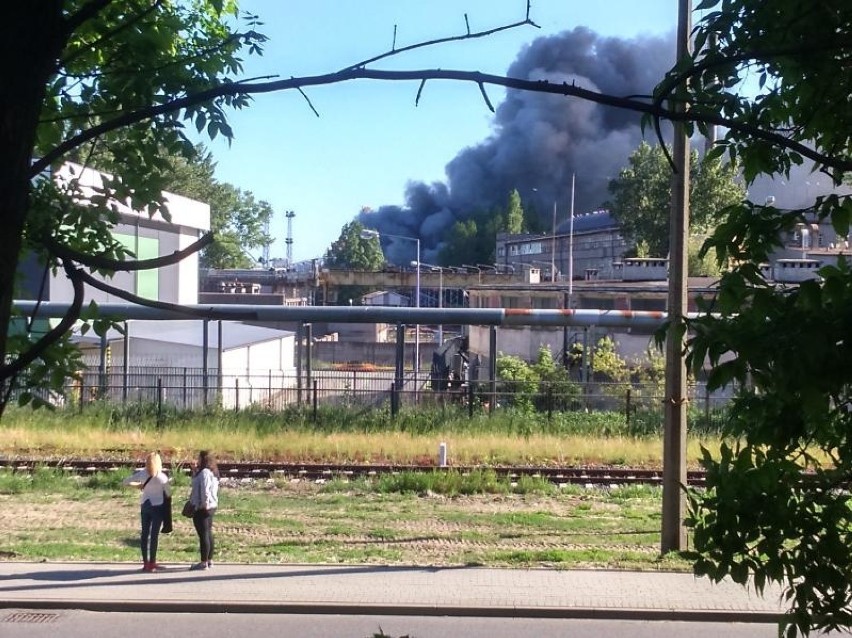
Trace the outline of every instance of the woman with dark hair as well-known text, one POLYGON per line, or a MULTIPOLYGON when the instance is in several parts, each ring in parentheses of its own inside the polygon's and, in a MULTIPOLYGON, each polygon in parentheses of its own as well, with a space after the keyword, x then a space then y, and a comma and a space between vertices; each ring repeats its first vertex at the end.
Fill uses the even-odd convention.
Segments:
POLYGON ((191 570, 205 570, 211 568, 214 545, 212 530, 213 517, 218 506, 219 473, 215 458, 211 452, 203 450, 199 454, 192 481, 190 501, 195 509, 192 518, 194 526, 199 538, 200 548, 200 562, 191 566, 191 570))

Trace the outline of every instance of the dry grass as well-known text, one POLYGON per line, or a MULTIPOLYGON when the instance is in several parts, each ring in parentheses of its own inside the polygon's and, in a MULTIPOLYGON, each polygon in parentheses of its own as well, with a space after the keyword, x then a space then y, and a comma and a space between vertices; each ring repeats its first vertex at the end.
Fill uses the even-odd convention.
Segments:
MULTIPOLYGON (((397 432, 375 433, 324 433, 283 430, 273 434, 264 434, 182 427, 179 431, 111 431, 92 427, 66 429, 58 427, 34 429, 22 426, 2 427, 0 454, 7 457, 98 458, 133 459, 152 449, 162 450, 172 462, 189 461, 199 449, 214 449, 223 458, 238 460, 269 460, 303 462, 384 462, 428 465, 434 463, 440 442, 447 442, 450 462, 457 465, 483 464, 586 465, 620 465, 653 467, 661 465, 662 441, 656 437, 646 438, 534 435, 521 437, 498 434, 439 434, 417 435, 397 432)), ((690 465, 696 466, 702 444, 712 449, 718 446, 718 441, 691 439, 687 455, 690 465)))

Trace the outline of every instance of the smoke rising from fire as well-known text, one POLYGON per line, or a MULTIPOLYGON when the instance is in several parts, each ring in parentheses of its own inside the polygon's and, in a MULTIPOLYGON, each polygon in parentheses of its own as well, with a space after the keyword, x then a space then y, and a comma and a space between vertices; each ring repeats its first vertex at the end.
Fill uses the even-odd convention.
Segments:
MULTIPOLYGON (((575 211, 578 215, 599 208, 607 199, 607 183, 616 177, 642 139, 639 114, 600 106, 580 99, 510 90, 494 115, 493 134, 475 146, 464 149, 446 165, 447 183, 409 182, 405 196, 405 206, 385 206, 359 214, 359 222, 382 233, 420 238, 423 261, 433 263, 453 224, 480 211, 505 206, 510 192, 517 188, 526 206, 531 204, 549 220, 555 200, 560 221, 565 219, 570 205, 572 173, 576 176, 575 211)), ((581 87, 619 96, 648 95, 674 61, 674 36, 625 39, 601 36, 580 26, 570 31, 536 40, 522 50, 506 74, 513 77, 554 82, 573 82, 581 87)), ((413 242, 391 241, 384 252, 391 263, 404 264, 415 258, 413 242)))

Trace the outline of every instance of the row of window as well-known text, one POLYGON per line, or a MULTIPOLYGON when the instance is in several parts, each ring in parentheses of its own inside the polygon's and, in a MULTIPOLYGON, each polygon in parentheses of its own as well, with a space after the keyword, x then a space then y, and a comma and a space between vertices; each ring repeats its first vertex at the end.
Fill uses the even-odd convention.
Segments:
MULTIPOLYGON (((546 249, 553 244, 551 243, 537 241, 533 242, 515 243, 508 245, 509 253, 510 256, 541 254, 550 251, 546 249)), ((617 239, 607 239, 605 240, 579 241, 575 240, 574 246, 574 250, 594 250, 611 247, 613 246, 617 239)), ((503 257, 506 255, 506 246, 502 245, 497 247, 497 257, 503 257)), ((560 250, 564 248, 562 245, 564 238, 560 238, 560 250)))

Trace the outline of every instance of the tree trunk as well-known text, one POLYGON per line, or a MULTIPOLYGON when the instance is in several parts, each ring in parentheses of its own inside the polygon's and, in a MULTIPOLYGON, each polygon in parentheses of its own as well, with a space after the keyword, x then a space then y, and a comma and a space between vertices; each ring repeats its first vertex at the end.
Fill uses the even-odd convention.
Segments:
POLYGON ((19 262, 31 181, 30 168, 35 150, 36 132, 48 81, 56 69, 58 56, 65 43, 62 14, 62 0, 14 2, 4 9, 4 19, 0 25, 0 147, 2 166, 0 173, 0 280, 0 363, 5 362, 8 352, 8 338, 17 267, 19 262))

